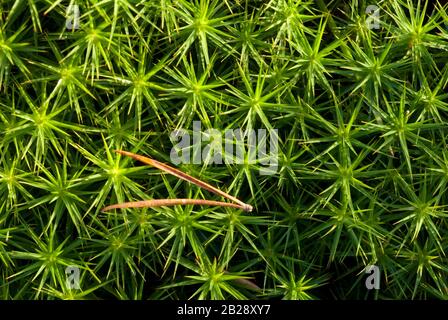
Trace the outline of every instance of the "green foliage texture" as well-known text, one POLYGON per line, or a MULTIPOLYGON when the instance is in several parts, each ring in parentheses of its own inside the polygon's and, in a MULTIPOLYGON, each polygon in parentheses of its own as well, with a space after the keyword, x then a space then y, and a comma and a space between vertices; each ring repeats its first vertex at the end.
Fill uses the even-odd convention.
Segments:
POLYGON ((400 0, 381 1, 219 0, 82 0, 0 0, 0 299, 448 299, 448 209, 448 129, 448 15, 443 2, 400 0), (278 170, 273 175, 260 175, 263 165, 246 160, 239 164, 178 164, 178 168, 215 186, 255 207, 252 213, 225 207, 183 206, 115 210, 102 213, 103 206, 130 201, 171 198, 220 199, 211 193, 112 152, 118 148, 170 163, 171 134, 175 129, 193 130, 193 121, 200 121, 203 129, 277 129, 279 141, 278 170), (365 285, 367 265, 377 265, 381 273, 380 290, 368 290, 365 285), (68 286, 65 270, 70 265, 80 269, 79 289, 68 286), (375 21, 365 8, 374 4, 379 10, 379 28, 370 28, 375 21), (68 6, 79 5, 79 28, 67 13, 68 6))

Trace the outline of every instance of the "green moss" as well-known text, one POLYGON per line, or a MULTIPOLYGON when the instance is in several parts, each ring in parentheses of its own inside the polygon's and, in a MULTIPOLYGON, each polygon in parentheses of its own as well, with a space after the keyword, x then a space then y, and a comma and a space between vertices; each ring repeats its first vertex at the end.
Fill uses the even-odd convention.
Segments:
POLYGON ((324 2, 283 0, 261 1, 200 0, 156 1, 79 1, 80 29, 66 30, 66 10, 61 1, 0 1, 0 299, 92 299, 96 298, 139 299, 177 299, 200 298, 223 299, 269 298, 300 299, 410 299, 448 298, 448 236, 448 155, 446 138, 448 131, 448 48, 447 7, 428 1, 395 0, 379 2, 380 29, 368 29, 367 3, 361 0, 324 2), (236 129, 277 129, 279 141, 278 168, 273 174, 261 175, 264 164, 245 158, 241 164, 178 164, 179 169, 216 186, 254 207, 252 213, 225 207, 183 206, 100 211, 110 204, 151 199, 184 198, 221 200, 210 193, 114 153, 119 148, 170 163, 171 132, 182 127, 192 135, 194 121, 200 121, 202 130, 215 129, 222 133, 236 129), (377 264, 381 273, 380 290, 367 290, 365 267, 377 264), (66 267, 78 267, 80 290, 67 285, 66 267))

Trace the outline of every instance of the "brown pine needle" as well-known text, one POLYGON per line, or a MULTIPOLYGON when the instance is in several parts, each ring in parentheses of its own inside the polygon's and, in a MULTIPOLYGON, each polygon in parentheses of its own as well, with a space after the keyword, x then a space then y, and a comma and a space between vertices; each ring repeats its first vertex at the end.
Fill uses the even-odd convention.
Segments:
POLYGON ((147 157, 135 154, 130 152, 119 150, 115 150, 116 153, 134 158, 134 159, 157 168, 163 171, 171 174, 179 178, 194 184, 211 192, 233 201, 234 203, 229 203, 211 200, 193 199, 157 199, 124 203, 120 204, 111 205, 104 208, 100 211, 105 211, 113 209, 128 208, 151 207, 182 205, 208 205, 238 208, 248 212, 252 211, 253 207, 226 193, 206 183, 183 172, 168 165, 147 157))
MULTIPOLYGON (((254 279, 252 278, 236 278, 238 279, 234 279, 234 282, 246 288, 256 291, 260 291, 261 289, 257 284, 250 280, 248 279, 254 279)), ((224 272, 228 274, 228 272, 226 271, 224 272)))
POLYGON ((108 206, 102 209, 103 212, 113 209, 130 208, 155 207, 165 206, 186 205, 207 205, 214 206, 231 207, 239 209, 243 209, 239 204, 224 202, 210 200, 196 199, 154 199, 152 200, 147 200, 131 202, 128 202, 120 204, 116 204, 108 206))
POLYGON ((235 279, 235 282, 249 289, 251 289, 255 291, 260 291, 261 289, 258 285, 251 281, 247 279, 241 278, 239 279, 235 279))

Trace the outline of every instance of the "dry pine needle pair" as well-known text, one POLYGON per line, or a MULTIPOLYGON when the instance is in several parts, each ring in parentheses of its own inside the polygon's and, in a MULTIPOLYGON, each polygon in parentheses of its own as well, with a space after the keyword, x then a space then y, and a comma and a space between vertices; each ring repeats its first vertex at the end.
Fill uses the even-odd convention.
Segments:
POLYGON ((115 150, 116 153, 127 156, 159 169, 198 186, 211 192, 233 201, 233 203, 210 200, 198 199, 156 199, 140 201, 129 202, 107 206, 101 210, 102 212, 114 209, 129 208, 157 207, 164 206, 187 205, 207 205, 214 206, 231 207, 243 210, 248 212, 252 211, 253 207, 226 193, 206 183, 183 172, 168 165, 147 157, 135 154, 130 152, 119 150, 115 150))

